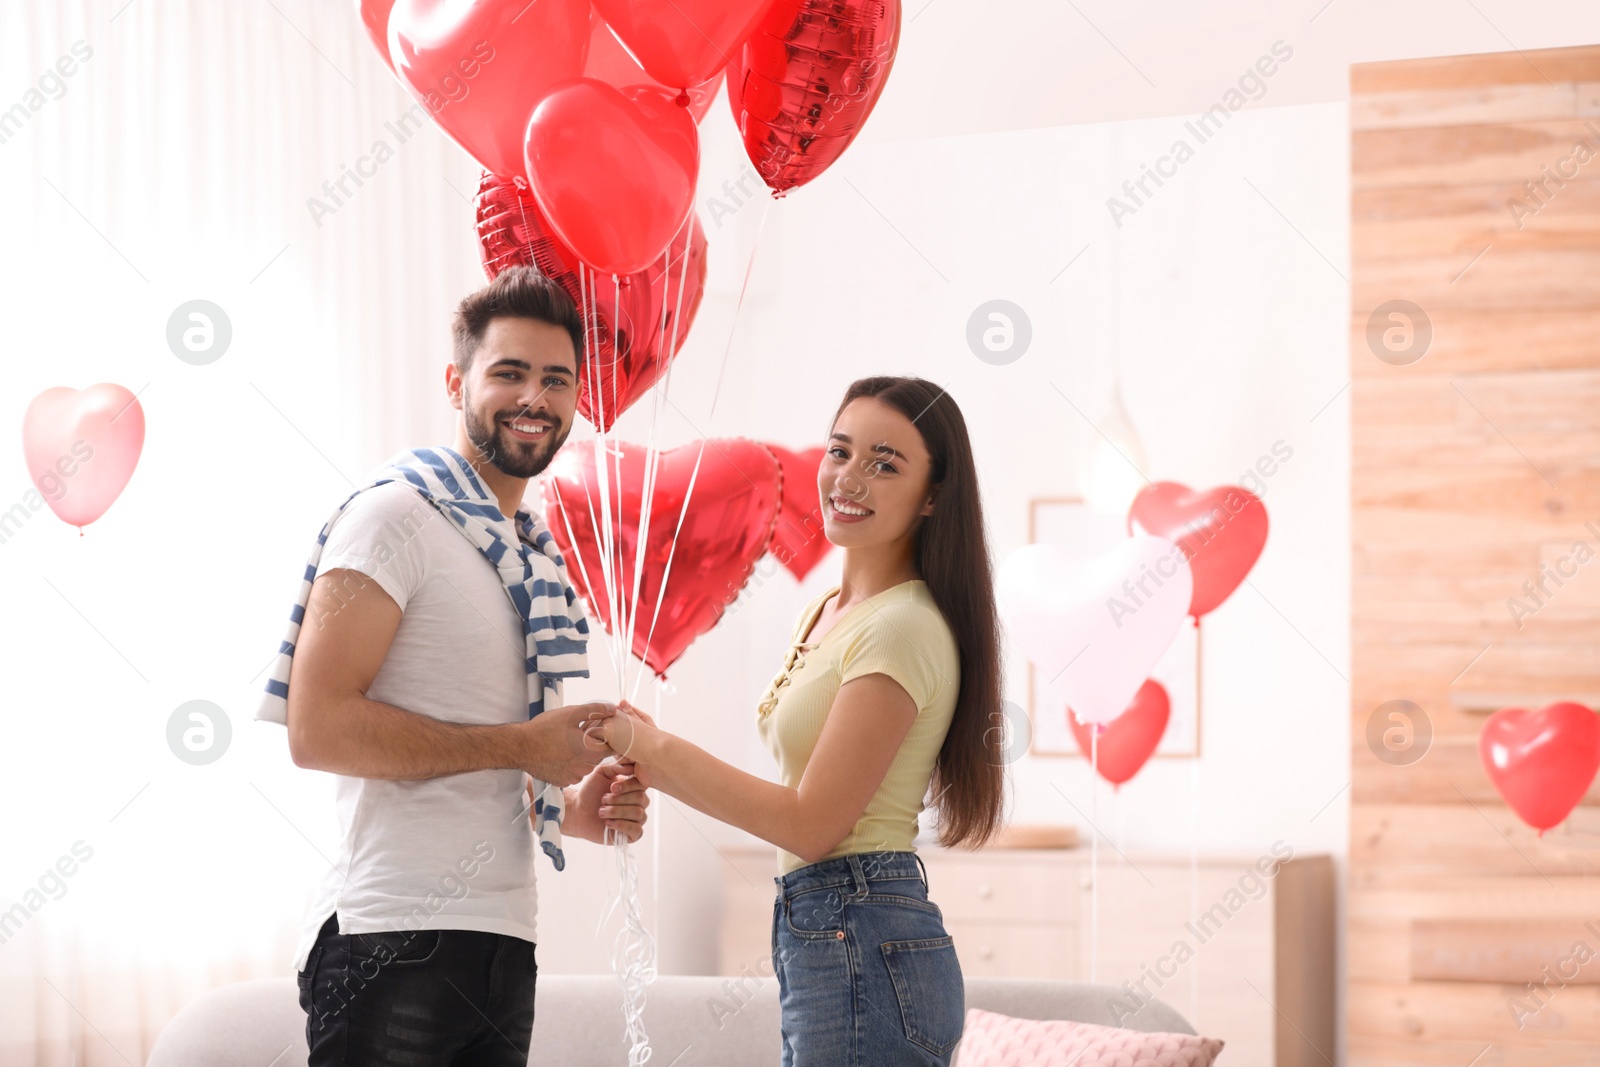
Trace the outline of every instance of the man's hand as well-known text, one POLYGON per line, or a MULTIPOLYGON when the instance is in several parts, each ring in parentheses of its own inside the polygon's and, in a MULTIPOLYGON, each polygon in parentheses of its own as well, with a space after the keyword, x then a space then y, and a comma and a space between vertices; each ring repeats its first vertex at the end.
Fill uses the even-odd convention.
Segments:
MULTIPOLYGON (((567 811, 562 824, 566 834, 605 844, 605 830, 609 829, 625 837, 630 843, 638 841, 642 835, 649 798, 645 786, 634 773, 634 765, 624 761, 609 761, 599 765, 577 786, 566 789, 567 811)), ((530 799, 533 786, 529 783, 530 799)))
POLYGON ((563 787, 579 783, 609 752, 605 743, 598 735, 596 728, 607 719, 618 715, 618 709, 608 702, 592 702, 546 710, 520 726, 524 736, 523 768, 537 779, 563 787))

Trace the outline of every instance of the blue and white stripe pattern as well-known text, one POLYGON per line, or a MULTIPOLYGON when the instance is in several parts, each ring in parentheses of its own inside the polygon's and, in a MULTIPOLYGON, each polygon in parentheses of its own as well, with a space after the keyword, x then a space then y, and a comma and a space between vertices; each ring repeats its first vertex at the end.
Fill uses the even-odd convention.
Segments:
MULTIPOLYGON (((529 719, 544 711, 546 686, 553 686, 555 701, 560 702, 560 679, 589 676, 586 654, 588 623, 567 578, 564 560, 543 520, 526 510, 517 510, 514 521, 518 539, 515 552, 503 535, 507 520, 462 454, 443 446, 402 451, 381 466, 370 483, 350 495, 325 523, 308 558, 298 598, 291 609, 289 629, 276 657, 255 719, 287 724, 287 702, 292 659, 323 547, 335 520, 359 492, 393 481, 406 481, 457 527, 497 571, 522 621, 525 635, 529 719)), ((560 829, 564 801, 561 788, 535 779, 535 830, 542 848, 559 871, 564 868, 560 829)))

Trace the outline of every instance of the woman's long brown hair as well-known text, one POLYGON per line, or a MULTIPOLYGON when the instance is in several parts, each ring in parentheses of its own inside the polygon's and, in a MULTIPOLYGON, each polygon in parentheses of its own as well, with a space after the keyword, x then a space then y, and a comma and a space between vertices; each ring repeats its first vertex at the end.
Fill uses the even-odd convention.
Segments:
POLYGON ((1004 740, 999 626, 976 471, 965 421, 957 404, 941 386, 916 377, 875 376, 857 380, 849 387, 834 419, 855 399, 869 396, 901 412, 917 427, 931 457, 930 488, 937 496, 933 512, 924 518, 915 542, 915 565, 956 640, 961 662, 958 700, 932 776, 941 845, 979 848, 999 830, 1004 808, 1004 740))

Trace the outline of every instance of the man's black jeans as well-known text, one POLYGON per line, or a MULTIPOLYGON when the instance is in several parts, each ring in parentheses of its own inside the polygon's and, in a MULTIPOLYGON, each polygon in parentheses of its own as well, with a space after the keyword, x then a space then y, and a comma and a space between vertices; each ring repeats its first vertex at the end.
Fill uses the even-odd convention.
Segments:
POLYGON ((536 974, 535 944, 518 937, 476 931, 426 930, 340 935, 335 914, 325 922, 298 977, 300 1005, 306 1012, 310 1067, 345 1067, 388 1063, 435 1067, 526 1067, 533 1023, 536 974))

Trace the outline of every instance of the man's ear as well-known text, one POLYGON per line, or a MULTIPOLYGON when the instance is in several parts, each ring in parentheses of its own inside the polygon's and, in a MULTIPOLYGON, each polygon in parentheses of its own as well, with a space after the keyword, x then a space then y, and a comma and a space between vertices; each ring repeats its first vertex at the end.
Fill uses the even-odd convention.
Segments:
POLYGON ((462 398, 462 379, 453 361, 447 361, 445 368, 445 380, 447 395, 453 407, 459 410, 463 407, 462 398))

